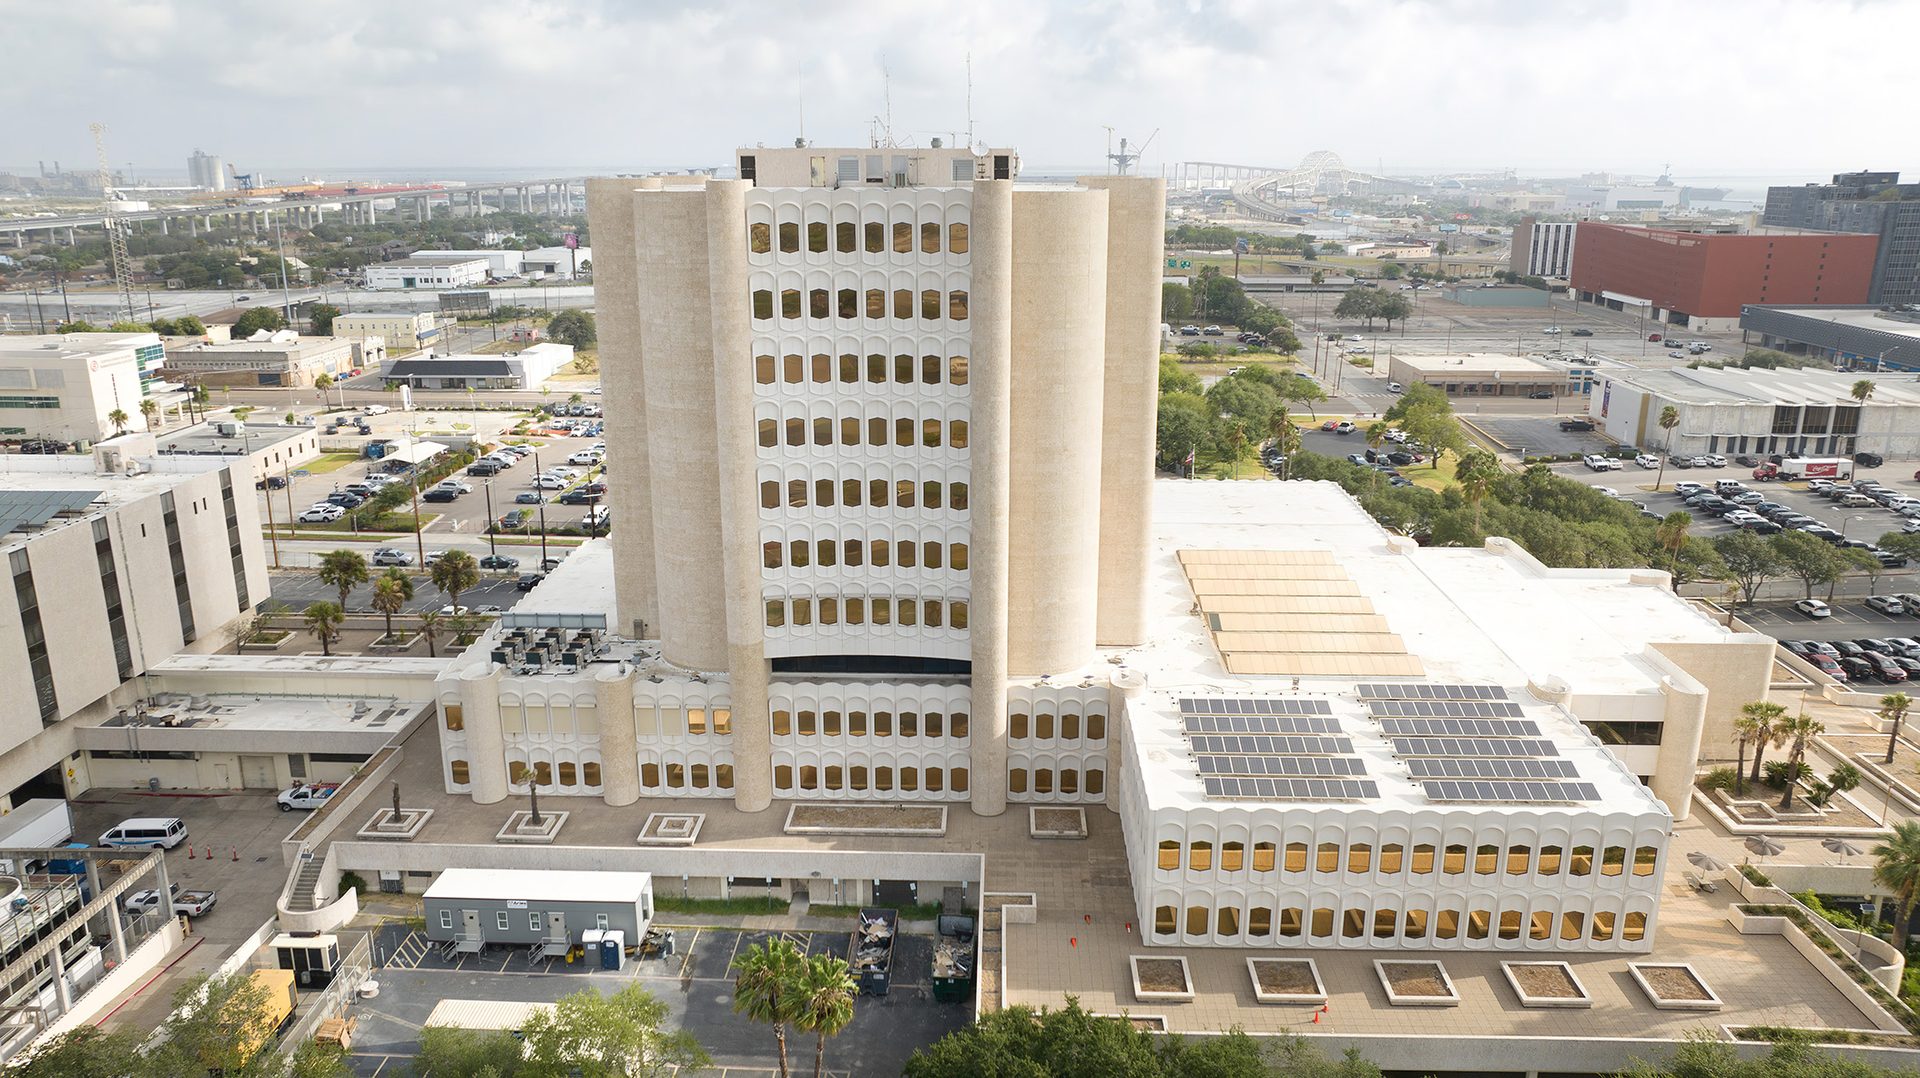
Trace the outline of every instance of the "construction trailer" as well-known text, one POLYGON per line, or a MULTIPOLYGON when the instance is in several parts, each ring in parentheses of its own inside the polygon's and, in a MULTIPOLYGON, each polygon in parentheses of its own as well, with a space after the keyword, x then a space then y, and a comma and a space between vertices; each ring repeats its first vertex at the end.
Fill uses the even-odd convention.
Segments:
POLYGON ((483 870, 454 868, 443 871, 424 893, 428 940, 446 945, 450 953, 476 953, 490 946, 529 947, 548 957, 567 953, 590 930, 621 933, 624 940, 636 943, 644 936, 655 912, 650 872, 483 870))

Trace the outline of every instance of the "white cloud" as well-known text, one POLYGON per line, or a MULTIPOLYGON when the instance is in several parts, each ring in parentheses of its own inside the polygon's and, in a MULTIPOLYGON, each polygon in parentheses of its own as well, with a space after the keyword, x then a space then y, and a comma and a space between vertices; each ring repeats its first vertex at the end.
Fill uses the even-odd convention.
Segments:
POLYGON ((1523 0, 1189 0, 1049 3, 1044 0, 804 0, 782 3, 741 0, 510 0, 464 5, 336 0, 257 4, 215 0, 0 0, 0 22, 14 47, 0 94, 0 163, 89 159, 88 121, 109 122, 114 160, 172 168, 197 144, 248 168, 451 165, 644 167, 722 162, 734 145, 791 140, 804 102, 807 134, 823 142, 862 143, 890 85, 894 129, 916 139, 965 128, 965 57, 972 53, 974 126, 981 139, 1019 147, 1030 166, 1098 164, 1109 124, 1138 141, 1159 130, 1148 164, 1191 159, 1281 164, 1326 147, 1358 165, 1651 169, 1671 160, 1679 174, 1808 173, 1860 167, 1920 169, 1893 89, 1920 27, 1920 4, 1773 0, 1530 2, 1523 0))

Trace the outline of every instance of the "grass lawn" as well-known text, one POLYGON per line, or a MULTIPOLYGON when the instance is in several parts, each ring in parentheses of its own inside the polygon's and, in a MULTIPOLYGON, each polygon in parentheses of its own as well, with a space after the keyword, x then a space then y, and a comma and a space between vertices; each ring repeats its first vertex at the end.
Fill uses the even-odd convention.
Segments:
POLYGON ((326 453, 302 466, 308 472, 314 474, 323 474, 335 471, 362 458, 360 455, 351 453, 326 453))

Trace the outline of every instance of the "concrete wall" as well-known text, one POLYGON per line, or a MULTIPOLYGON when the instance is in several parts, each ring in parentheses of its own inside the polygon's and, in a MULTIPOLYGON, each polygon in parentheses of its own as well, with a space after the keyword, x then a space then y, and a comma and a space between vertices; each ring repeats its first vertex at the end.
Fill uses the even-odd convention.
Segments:
POLYGON ((632 634, 637 623, 656 626, 659 610, 655 584, 650 462, 648 458, 644 366, 642 355, 633 196, 639 180, 593 179, 586 181, 589 223, 603 250, 595 263, 596 314, 607 441, 620 447, 623 465, 607 476, 610 501, 623 507, 621 524, 612 534, 618 630, 632 634))
POLYGON ((1708 760, 1731 760, 1735 757, 1733 725, 1745 703, 1767 700, 1777 644, 1773 638, 1753 633, 1739 633, 1722 642, 1699 643, 1657 642, 1649 646, 1705 688, 1707 696, 1699 742, 1699 757, 1708 760))

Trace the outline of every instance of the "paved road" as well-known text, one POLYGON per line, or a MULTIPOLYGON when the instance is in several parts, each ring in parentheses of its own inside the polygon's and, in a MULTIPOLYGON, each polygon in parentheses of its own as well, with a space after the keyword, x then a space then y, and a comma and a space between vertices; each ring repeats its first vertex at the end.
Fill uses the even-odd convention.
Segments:
MULTIPOLYGON (((0 318, 10 318, 15 329, 34 327, 38 316, 49 326, 70 314, 75 318, 103 323, 114 320, 122 314, 117 293, 105 289, 87 290, 73 289, 64 296, 57 292, 0 291, 0 318)), ((140 315, 152 318, 173 318, 188 314, 202 316, 237 306, 282 307, 283 295, 275 289, 142 291, 135 296, 140 315)), ((371 290, 335 284, 319 287, 289 289, 287 297, 295 306, 315 301, 331 303, 346 312, 438 311, 438 290, 371 290)), ((592 284, 494 289, 496 305, 513 304, 551 309, 593 307, 592 284)))

